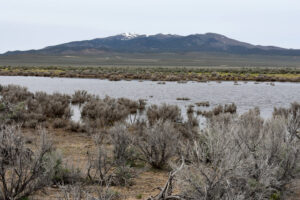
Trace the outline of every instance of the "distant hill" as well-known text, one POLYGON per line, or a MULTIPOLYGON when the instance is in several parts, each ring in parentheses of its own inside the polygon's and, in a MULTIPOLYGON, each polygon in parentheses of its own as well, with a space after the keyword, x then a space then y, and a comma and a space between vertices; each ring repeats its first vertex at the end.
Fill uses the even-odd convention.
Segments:
POLYGON ((127 33, 109 37, 93 39, 93 40, 76 41, 58 45, 52 46, 37 50, 19 51, 10 51, 1 55, 54 55, 58 56, 75 55, 91 56, 115 53, 122 53, 126 54, 139 53, 155 53, 153 54, 162 53, 177 53, 181 54, 188 53, 221 53, 239 55, 262 55, 273 56, 271 55, 280 56, 300 56, 300 50, 280 48, 281 47, 253 45, 248 43, 238 41, 219 34, 212 33, 188 35, 189 36, 184 36, 168 34, 146 35, 129 34, 127 33))

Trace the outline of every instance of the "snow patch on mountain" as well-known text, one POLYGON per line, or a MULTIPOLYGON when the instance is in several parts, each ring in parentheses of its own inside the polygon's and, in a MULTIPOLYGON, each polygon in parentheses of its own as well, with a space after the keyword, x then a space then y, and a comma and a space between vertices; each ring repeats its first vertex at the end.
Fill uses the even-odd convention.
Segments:
POLYGON ((128 40, 141 36, 139 34, 129 33, 122 33, 121 36, 124 37, 120 40, 128 40))

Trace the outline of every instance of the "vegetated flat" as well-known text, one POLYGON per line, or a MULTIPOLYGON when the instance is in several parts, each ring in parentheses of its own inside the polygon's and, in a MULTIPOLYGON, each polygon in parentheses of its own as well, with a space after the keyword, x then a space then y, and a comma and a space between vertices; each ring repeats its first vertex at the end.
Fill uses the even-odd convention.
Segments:
MULTIPOLYGON (((160 104, 165 103, 177 105, 181 108, 184 114, 188 105, 197 103, 201 101, 209 101, 210 107, 200 109, 209 109, 220 104, 228 104, 233 102, 237 105, 239 113, 243 113, 249 109, 258 106, 261 110, 261 115, 265 117, 270 117, 274 107, 289 106, 290 102, 298 101, 300 98, 300 83, 284 83, 276 82, 274 87, 270 83, 240 82, 236 85, 232 82, 223 82, 219 83, 213 81, 205 83, 195 82, 190 81, 184 84, 173 82, 167 82, 164 84, 158 84, 154 81, 114 81, 94 79, 66 78, 33 77, 11 76, 2 76, 0 79, 0 84, 4 85, 11 84, 15 84, 28 87, 29 91, 43 91, 49 93, 57 92, 71 94, 78 90, 85 90, 89 93, 98 95, 102 97, 108 96, 118 98, 124 97, 136 100, 141 99, 147 99, 148 104, 160 104), (175 99, 185 97, 191 99, 188 101, 179 101, 175 99)), ((78 116, 81 113, 75 110, 78 116)), ((81 117, 75 116, 75 120, 81 117)))
POLYGON ((3 66, 108 66, 106 65, 115 66, 138 66, 142 67, 149 66, 188 66, 205 67, 209 66, 228 67, 300 67, 300 56, 282 56, 260 55, 240 55, 221 53, 210 53, 192 52, 190 53, 129 53, 105 53, 98 55, 35 55, 0 55, 0 65, 3 66))
POLYGON ((161 84, 165 81, 176 81, 179 83, 185 83, 188 81, 204 82, 209 81, 248 81, 271 82, 277 81, 282 82, 300 82, 300 67, 211 67, 196 67, 190 66, 186 67, 174 66, 120 66, 106 65, 104 66, 0 66, 0 76, 30 76, 53 77, 89 78, 106 79, 115 81, 124 80, 138 80, 142 81, 145 80, 160 81, 159 84, 161 84))

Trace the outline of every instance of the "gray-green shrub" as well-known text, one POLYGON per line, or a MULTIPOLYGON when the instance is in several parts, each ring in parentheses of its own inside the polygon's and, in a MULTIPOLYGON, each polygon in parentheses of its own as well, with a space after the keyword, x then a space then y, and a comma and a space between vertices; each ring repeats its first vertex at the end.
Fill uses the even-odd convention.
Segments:
POLYGON ((44 130, 40 130, 41 138, 40 143, 34 151, 31 150, 25 146, 25 141, 19 128, 14 126, 5 126, 0 128, 0 195, 0 199, 6 200, 17 199, 21 199, 26 197, 39 190, 44 188, 52 183, 51 176, 53 178, 55 161, 50 156, 53 151, 52 145, 47 138, 44 130))
POLYGON ((159 120, 164 121, 178 122, 182 120, 181 111, 179 107, 175 105, 171 105, 163 104, 159 106, 155 105, 151 105, 151 106, 147 108, 146 114, 149 122, 151 124, 153 124, 159 120))
POLYGON ((138 148, 142 155, 142 159, 153 167, 156 168, 163 168, 168 162, 170 158, 176 154, 176 150, 178 142, 178 131, 174 127, 172 122, 166 121, 156 121, 152 126, 148 126, 141 130, 141 131, 136 138, 135 144, 138 148))
POLYGON ((261 119, 258 110, 250 110, 250 111, 238 117, 230 114, 215 116, 210 120, 207 129, 201 133, 199 139, 195 140, 195 145, 190 149, 190 153, 194 160, 180 174, 178 178, 184 195, 192 199, 270 199, 275 195, 284 199, 288 193, 288 185, 299 175, 300 159, 299 155, 300 149, 299 140, 295 139, 289 131, 287 122, 281 118, 272 118, 268 120, 261 119))

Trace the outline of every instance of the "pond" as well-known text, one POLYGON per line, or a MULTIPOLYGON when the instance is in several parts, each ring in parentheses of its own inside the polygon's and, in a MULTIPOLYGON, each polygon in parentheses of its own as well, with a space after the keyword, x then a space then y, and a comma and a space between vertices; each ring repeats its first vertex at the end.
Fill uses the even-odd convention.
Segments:
MULTIPOLYGON (((92 94, 98 95, 102 97, 108 96, 118 98, 123 97, 135 100, 142 99, 146 99, 148 104, 160 104, 165 103, 178 105, 184 112, 188 105, 203 101, 209 101, 211 108, 219 104, 226 104, 234 102, 238 108, 238 112, 242 113, 256 106, 260 108, 262 117, 270 117, 274 107, 288 107, 291 102, 300 101, 300 83, 276 82, 272 84, 264 82, 259 83, 251 82, 240 82, 236 83, 232 82, 193 82, 191 81, 186 83, 168 82, 164 84, 157 84, 160 82, 150 81, 142 81, 134 80, 128 81, 124 80, 120 81, 114 81, 95 79, 69 78, 32 77, 12 76, 0 76, 0 84, 4 85, 13 84, 25 86, 32 92, 39 91, 43 91, 49 93, 57 92, 69 94, 73 94, 77 90, 85 90, 92 94), (190 100, 177 100, 177 98, 187 98, 190 100)), ((75 108, 75 115, 81 114, 75 108)))

